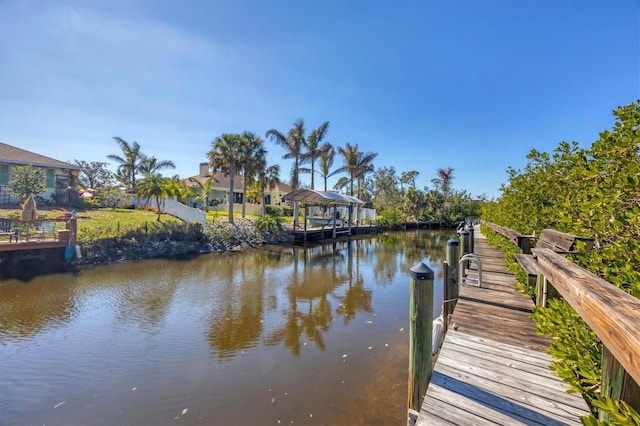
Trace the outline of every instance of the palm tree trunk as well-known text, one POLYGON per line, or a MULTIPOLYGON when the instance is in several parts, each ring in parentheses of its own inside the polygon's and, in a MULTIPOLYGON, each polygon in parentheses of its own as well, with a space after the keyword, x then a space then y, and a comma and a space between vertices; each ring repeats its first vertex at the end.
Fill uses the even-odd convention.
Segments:
MULTIPOLYGON (((295 160, 295 167, 292 185, 294 190, 298 189, 299 185, 298 178, 298 173, 299 161, 297 157, 295 160)), ((293 208, 293 228, 296 229, 298 224, 298 212, 299 208, 298 201, 294 201, 293 208)))
POLYGON ((314 172, 315 174, 314 165, 315 159, 313 158, 311 158, 311 189, 314 190, 314 172))

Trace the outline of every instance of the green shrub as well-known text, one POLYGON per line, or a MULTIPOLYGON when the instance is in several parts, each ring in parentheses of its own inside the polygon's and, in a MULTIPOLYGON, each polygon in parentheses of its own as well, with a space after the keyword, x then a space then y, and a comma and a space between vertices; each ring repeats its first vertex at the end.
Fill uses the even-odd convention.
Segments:
POLYGON ((266 206, 265 208, 266 214, 274 216, 278 216, 282 215, 282 209, 278 207, 270 206, 266 206))
POLYGON ((398 209, 394 208, 392 209, 384 210, 381 215, 377 220, 377 222, 380 226, 393 228, 402 225, 405 221, 405 217, 403 213, 398 209))
MULTIPOLYGON (((593 251, 585 252, 583 247, 578 248, 579 253, 571 258, 573 262, 635 297, 640 298, 640 169, 640 100, 615 110, 616 123, 611 130, 600 133, 599 138, 588 148, 581 148, 577 142, 569 143, 561 142, 552 154, 532 150, 527 157, 528 163, 523 170, 508 169, 509 184, 504 186, 499 200, 482 204, 482 218, 525 234, 540 233, 545 227, 577 235, 593 238, 595 245, 593 251)), ((609 413, 610 418, 620 424, 638 424, 637 417, 625 404, 607 399, 601 395, 600 380, 601 355, 598 341, 574 311, 567 304, 552 302, 548 309, 536 311, 535 318, 540 331, 555 338, 550 350, 554 356, 562 357, 554 363, 554 369, 576 390, 580 390, 594 413, 599 409, 609 413)), ((593 418, 582 420, 587 424, 600 424, 593 418)))
POLYGON ((275 233, 282 232, 283 229, 282 224, 282 219, 279 217, 271 215, 266 215, 259 218, 255 221, 255 228, 259 231, 265 233, 275 233))

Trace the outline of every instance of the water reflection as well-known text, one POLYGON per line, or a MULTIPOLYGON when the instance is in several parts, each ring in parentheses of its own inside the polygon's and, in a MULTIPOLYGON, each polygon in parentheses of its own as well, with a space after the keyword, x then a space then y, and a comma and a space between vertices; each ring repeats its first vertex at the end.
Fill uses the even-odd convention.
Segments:
POLYGON ((73 284, 75 280, 74 276, 70 274, 58 274, 38 278, 37 283, 8 280, 1 283, 0 290, 0 343, 11 340, 28 338, 37 333, 67 322, 73 316, 76 309, 73 284))
POLYGON ((258 258, 249 258, 245 256, 241 256, 238 262, 221 261, 215 262, 218 266, 210 278, 212 283, 219 287, 216 295, 216 299, 211 301, 213 308, 210 320, 210 330, 207 335, 207 339, 213 350, 222 358, 232 357, 238 351, 255 346, 262 334, 262 322, 264 302, 264 280, 265 264, 258 261, 258 258))
MULTIPOLYGON (((13 393, 0 394, 0 424, 58 423, 159 424, 174 423, 177 414, 182 424, 261 424, 282 422, 338 424, 400 423, 405 420, 408 302, 408 268, 423 260, 438 274, 450 233, 410 231, 305 247, 267 247, 243 252, 212 255, 186 261, 158 260, 109 265, 81 270, 79 274, 36 277, 31 283, 0 281, 0 359, 4 360, 0 388, 13 388, 13 393), (376 406, 363 413, 361 405, 376 406), (189 416, 179 415, 188 406, 189 416), (20 368, 26 362, 30 367, 28 371, 20 368), (46 383, 35 390, 33 383, 46 383)), ((436 281, 436 295, 442 283, 436 281)))
POLYGON ((363 240, 356 240, 347 242, 348 250, 348 287, 342 297, 339 296, 340 304, 336 311, 337 314, 343 317, 345 324, 354 319, 358 311, 373 312, 371 303, 372 299, 372 290, 364 288, 364 279, 359 267, 360 263, 359 248, 363 244, 363 240))

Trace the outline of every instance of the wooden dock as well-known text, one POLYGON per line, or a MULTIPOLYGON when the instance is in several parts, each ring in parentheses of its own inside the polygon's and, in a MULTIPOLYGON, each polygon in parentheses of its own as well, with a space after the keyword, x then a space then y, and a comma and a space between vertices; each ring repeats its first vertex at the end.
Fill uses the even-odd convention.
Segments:
MULTIPOLYGON (((333 227, 329 226, 323 227, 309 227, 306 229, 298 229, 292 230, 294 237, 294 243, 316 242, 326 240, 331 240, 333 237, 333 227)), ((379 230, 376 225, 368 224, 370 225, 355 225, 350 227, 346 226, 336 227, 336 238, 354 235, 373 234, 377 234, 379 230)))
POLYGON ((65 252, 68 246, 75 246, 77 225, 76 218, 70 218, 40 219, 28 221, 13 219, 14 227, 21 229, 16 239, 14 235, 11 239, 5 235, 0 241, 0 278, 21 278, 28 279, 37 274, 67 270, 69 263, 65 257, 65 252), (41 222, 58 222, 46 232, 38 232, 41 222))
POLYGON ((463 286, 445 340, 438 356, 426 395, 415 423, 420 426, 451 425, 581 425, 580 417, 589 414, 588 407, 580 395, 566 393, 568 386, 552 373, 548 366, 552 360, 546 351, 550 341, 536 333, 535 325, 530 318, 534 305, 530 298, 514 289, 515 278, 506 268, 502 251, 488 245, 476 225, 474 250, 482 264, 482 287, 463 286))

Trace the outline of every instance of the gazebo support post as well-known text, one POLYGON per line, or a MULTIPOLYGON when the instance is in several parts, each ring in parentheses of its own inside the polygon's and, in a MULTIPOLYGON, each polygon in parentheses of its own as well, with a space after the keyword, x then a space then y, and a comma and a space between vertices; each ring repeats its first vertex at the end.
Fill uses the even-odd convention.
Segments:
POLYGON ((336 241, 337 234, 336 232, 337 212, 337 206, 338 205, 334 204, 333 209, 333 230, 332 237, 334 244, 336 241))
POLYGON ((308 206, 309 205, 305 204, 304 209, 305 209, 304 220, 304 226, 303 241, 307 242, 307 217, 309 216, 308 213, 308 206))
POLYGON ((347 235, 351 236, 352 232, 352 219, 353 205, 354 204, 350 203, 348 205, 348 224, 349 234, 347 235))

